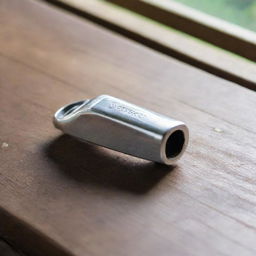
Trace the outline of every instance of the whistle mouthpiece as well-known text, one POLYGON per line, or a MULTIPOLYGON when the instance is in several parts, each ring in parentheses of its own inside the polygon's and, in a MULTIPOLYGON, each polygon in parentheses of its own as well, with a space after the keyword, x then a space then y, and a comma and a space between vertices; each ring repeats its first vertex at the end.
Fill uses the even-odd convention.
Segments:
POLYGON ((188 128, 184 123, 153 112, 124 101, 107 95, 102 95, 92 99, 72 103, 61 108, 54 114, 54 123, 55 127, 61 130, 65 133, 74 136, 80 140, 93 143, 108 148, 134 156, 161 163, 171 165, 177 161, 182 155, 187 147, 189 135, 188 128))

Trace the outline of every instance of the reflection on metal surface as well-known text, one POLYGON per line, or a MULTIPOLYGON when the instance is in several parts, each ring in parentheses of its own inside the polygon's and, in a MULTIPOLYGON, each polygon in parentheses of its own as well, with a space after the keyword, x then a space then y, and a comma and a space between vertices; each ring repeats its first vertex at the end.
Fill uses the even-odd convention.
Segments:
POLYGON ((119 99, 106 95, 102 95, 93 99, 77 102, 64 106, 55 113, 54 120, 55 127, 61 130, 65 133, 73 136, 81 140, 94 143, 111 149, 142 158, 169 165, 173 164, 177 160, 181 157, 185 150, 188 142, 188 129, 183 122, 172 119, 142 108, 119 99))

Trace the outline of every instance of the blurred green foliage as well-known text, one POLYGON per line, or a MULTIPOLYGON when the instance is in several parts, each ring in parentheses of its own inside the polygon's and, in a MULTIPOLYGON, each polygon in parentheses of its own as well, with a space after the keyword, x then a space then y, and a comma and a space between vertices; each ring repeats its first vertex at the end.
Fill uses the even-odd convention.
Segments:
POLYGON ((256 0, 176 0, 176 1, 201 11, 217 17, 246 28, 256 32, 256 0))

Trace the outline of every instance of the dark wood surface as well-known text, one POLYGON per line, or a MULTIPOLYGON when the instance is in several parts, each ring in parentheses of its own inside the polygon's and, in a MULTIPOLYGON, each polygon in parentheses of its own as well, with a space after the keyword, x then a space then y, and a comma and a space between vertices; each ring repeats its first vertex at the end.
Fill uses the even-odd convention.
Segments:
POLYGON ((17 252, 16 251, 16 250, 11 247, 8 243, 0 238, 0 255, 3 256, 24 256, 24 255, 17 252))
MULTIPOLYGON (((79 16, 90 20, 114 31, 131 39, 166 55, 173 57, 191 65, 228 80, 239 84, 245 87, 256 91, 256 62, 247 59, 235 54, 231 54, 230 51, 224 50, 197 38, 189 35, 178 30, 172 29, 171 24, 164 26, 160 23, 146 17, 150 0, 146 2, 138 0, 121 1, 109 0, 110 1, 90 0, 83 1, 77 0, 42 0, 48 3, 52 4, 79 16), (133 10, 128 12, 126 8, 120 8, 120 4, 133 10), (133 11, 141 11, 144 16, 138 15, 133 11)), ((159 8, 152 8, 155 17, 161 18, 166 16, 166 20, 171 20, 167 17, 173 16, 172 13, 158 13, 159 8)), ((250 51, 245 47, 240 47, 234 42, 230 42, 231 45, 242 50, 250 55, 250 51)), ((232 33, 241 36, 240 30, 228 28, 232 33)), ((215 35, 215 37, 226 43, 230 41, 215 35)), ((170 22, 172 23, 181 24, 179 20, 175 19, 170 22)), ((197 13, 191 12, 190 16, 198 17, 197 13)), ((174 5, 179 4, 169 0, 168 3, 174 5)), ((188 22, 187 26, 182 26, 191 28, 191 22, 188 22)), ((193 27, 196 32, 200 30, 197 28, 193 27)), ((209 33, 202 33, 207 37, 209 33)), ((222 31, 226 31, 222 25, 222 31)), ((213 26, 217 26, 216 21, 214 24, 213 26)), ((209 24, 209 17, 207 15, 209 24)))
POLYGON ((256 96, 254 92, 162 55, 86 21, 32 0, 1 0, 0 5, 0 122, 0 164, 0 235, 29 255, 98 255, 256 255, 256 198, 255 194, 256 164, 256 96), (61 133, 52 126, 52 115, 62 105, 76 100, 89 98, 107 93, 186 122, 190 129, 190 144, 183 158, 176 165, 170 168, 77 141, 61 133))

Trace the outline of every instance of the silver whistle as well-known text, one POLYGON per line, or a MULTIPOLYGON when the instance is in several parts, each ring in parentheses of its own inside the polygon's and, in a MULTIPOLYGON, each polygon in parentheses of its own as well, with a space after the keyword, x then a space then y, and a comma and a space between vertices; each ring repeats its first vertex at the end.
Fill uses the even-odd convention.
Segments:
POLYGON ((168 165, 172 164, 181 157, 187 147, 189 135, 187 126, 184 123, 153 112, 116 98, 106 95, 102 95, 92 99, 81 101, 69 104, 59 109, 54 116, 54 123, 55 127, 61 130, 65 133, 74 136, 80 140, 89 142, 124 153, 138 157, 168 165))

